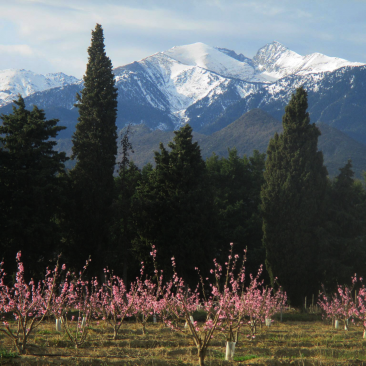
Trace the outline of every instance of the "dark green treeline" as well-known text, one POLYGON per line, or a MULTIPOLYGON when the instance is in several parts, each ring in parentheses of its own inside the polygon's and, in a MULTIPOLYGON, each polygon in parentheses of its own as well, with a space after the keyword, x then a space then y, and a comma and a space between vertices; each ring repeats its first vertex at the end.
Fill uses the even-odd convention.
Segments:
POLYGON ((133 162, 133 148, 129 141, 129 127, 122 131, 120 140, 122 159, 117 162, 117 135, 115 122, 117 103, 117 91, 114 84, 112 65, 105 52, 102 26, 97 25, 93 32, 83 90, 76 105, 80 115, 73 139, 73 157, 76 161, 75 169, 65 172, 65 154, 55 152, 53 139, 63 127, 57 126, 57 120, 47 121, 43 112, 36 107, 31 111, 26 111, 22 97, 16 101, 12 115, 2 116, 3 124, 0 128, 0 255, 11 272, 16 252, 22 249, 28 275, 41 278, 43 269, 62 251, 63 260, 71 269, 80 270, 90 255, 92 259, 88 274, 101 276, 103 267, 107 266, 126 280, 135 278, 143 260, 148 271, 153 270, 150 254, 152 244, 158 249, 158 264, 168 278, 171 274, 171 258, 175 258, 178 272, 192 285, 197 281, 196 266, 205 275, 212 266, 213 257, 222 263, 226 261, 230 242, 234 243, 234 251, 240 255, 248 247, 247 273, 255 273, 261 263, 265 263, 269 282, 276 277, 287 292, 293 305, 301 305, 305 296, 316 294, 322 282, 329 288, 338 283, 346 283, 354 272, 365 276, 366 266, 365 222, 366 216, 366 195, 364 183, 354 180, 351 161, 341 168, 339 175, 333 180, 328 179, 321 152, 317 151, 318 128, 311 123, 307 111, 307 95, 303 88, 297 90, 286 109, 283 119, 284 132, 271 140, 266 155, 254 150, 252 157, 238 156, 235 148, 229 149, 227 159, 213 155, 204 162, 198 145, 192 141, 192 128, 187 124, 175 133, 173 141, 155 153, 155 165, 148 164, 141 170, 133 162))

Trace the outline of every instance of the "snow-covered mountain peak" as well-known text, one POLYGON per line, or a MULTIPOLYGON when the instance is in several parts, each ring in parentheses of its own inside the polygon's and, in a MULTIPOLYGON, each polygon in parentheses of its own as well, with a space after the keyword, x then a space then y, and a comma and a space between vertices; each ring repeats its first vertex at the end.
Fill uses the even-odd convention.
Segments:
POLYGON ((244 60, 240 61, 215 48, 199 42, 193 44, 174 47, 162 53, 181 63, 187 65, 199 67, 213 72, 225 77, 234 78, 242 80, 251 81, 253 78, 255 71, 253 67, 244 60))
POLYGON ((216 50, 212 47, 200 42, 196 43, 187 45, 180 46, 176 46, 166 51, 162 52, 163 54, 167 55, 176 60, 184 64, 192 66, 198 66, 206 69, 207 63, 207 58, 210 55, 215 54, 216 50))
POLYGON ((60 87, 81 82, 80 80, 72 76, 69 76, 63 73, 53 73, 45 75, 35 73, 31 71, 22 69, 7 69, 3 70, 0 70, 0 106, 8 103, 16 99, 18 94, 25 97, 37 92, 56 87, 60 87))
POLYGON ((61 72, 57 72, 59 73, 49 73, 45 75, 47 79, 52 80, 57 84, 61 84, 58 86, 62 86, 77 83, 81 81, 82 80, 77 79, 76 77, 67 75, 61 72))
POLYGON ((267 44, 258 50, 257 54, 254 56, 253 60, 258 69, 266 74, 271 76, 275 79, 278 79, 284 76, 287 76, 290 72, 287 73, 286 69, 290 68, 294 63, 298 64, 299 60, 301 60, 302 56, 290 50, 279 42, 275 41, 274 42, 267 44))
POLYGON ((359 66, 363 65, 362 63, 352 62, 340 58, 327 56, 320 53, 315 53, 303 56, 289 49, 280 43, 275 41, 259 49, 253 60, 259 71, 261 71, 263 75, 276 80, 294 74, 304 75, 325 72, 330 72, 345 66, 359 66))
POLYGON ((256 60, 260 59, 269 61, 272 60, 272 61, 278 59, 284 52, 289 51, 287 47, 276 41, 271 42, 273 43, 269 43, 259 49, 253 59, 256 60))

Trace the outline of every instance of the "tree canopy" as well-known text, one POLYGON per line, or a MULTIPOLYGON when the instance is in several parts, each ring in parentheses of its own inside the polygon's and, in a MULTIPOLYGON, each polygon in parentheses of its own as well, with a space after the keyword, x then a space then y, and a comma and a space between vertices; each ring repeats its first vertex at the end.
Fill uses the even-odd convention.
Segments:
POLYGON ((323 164, 323 157, 321 152, 317 150, 317 143, 320 132, 316 125, 310 123, 306 91, 302 87, 297 89, 286 108, 283 118, 283 133, 275 135, 270 141, 267 152, 266 168, 264 175, 265 182, 262 188, 263 242, 266 249, 266 267, 273 283, 277 276, 278 281, 288 293, 293 304, 298 305, 302 304, 303 297, 315 293, 320 285, 317 275, 317 265, 320 242, 319 232, 322 224, 322 218, 324 199, 327 183, 327 171, 323 164))
POLYGON ((77 99, 75 106, 79 109, 79 118, 73 138, 72 158, 76 160, 76 164, 70 173, 73 189, 73 195, 72 200, 74 204, 70 212, 70 219, 71 229, 69 238, 72 245, 76 245, 84 260, 91 254, 96 265, 103 263, 103 253, 109 243, 109 230, 108 225, 110 214, 110 209, 114 195, 114 179, 113 174, 115 169, 117 150, 117 130, 116 126, 117 104, 117 91, 110 59, 106 56, 103 31, 101 25, 97 24, 92 33, 91 45, 88 49, 88 62, 84 78, 84 87, 77 99))
POLYGON ((0 176, 0 242, 1 256, 7 259, 11 258, 11 264, 17 251, 22 250, 24 259, 33 275, 37 275, 40 264, 53 257, 60 246, 60 235, 57 224, 57 216, 60 212, 65 187, 64 162, 68 159, 64 152, 58 152, 54 150, 56 143, 53 138, 66 127, 57 126, 58 119, 46 120, 44 112, 34 105, 32 111, 26 110, 24 99, 20 96, 14 103, 13 113, 0 116, 4 123, 0 127, 0 176))

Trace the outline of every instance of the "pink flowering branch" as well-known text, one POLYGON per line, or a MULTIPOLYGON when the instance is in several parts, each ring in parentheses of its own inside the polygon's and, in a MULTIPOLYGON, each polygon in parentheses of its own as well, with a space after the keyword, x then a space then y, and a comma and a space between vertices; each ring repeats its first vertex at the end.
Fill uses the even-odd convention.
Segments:
POLYGON ((104 270, 106 281, 98 292, 99 300, 95 309, 98 317, 102 317, 102 319, 113 327, 113 339, 116 340, 119 331, 125 318, 132 316, 135 297, 137 291, 137 287, 133 282, 131 285, 129 290, 127 290, 126 286, 121 278, 110 273, 108 269, 104 270))
POLYGON ((5 316, 3 316, 3 325, 0 329, 0 331, 12 340, 13 344, 19 353, 24 354, 26 350, 27 340, 32 331, 39 326, 46 316, 50 315, 53 295, 56 287, 56 280, 60 277, 59 268, 59 258, 53 271, 46 269, 45 279, 37 284, 32 280, 27 284, 24 279, 24 267, 21 261, 21 252, 18 252, 16 258, 18 269, 16 275, 15 284, 11 287, 5 286, 4 279, 6 275, 2 267, 3 263, 0 266, 0 313, 7 314, 13 314, 16 321, 16 326, 12 327, 10 323, 5 320, 5 316))
POLYGON ((321 292, 318 302, 319 305, 324 312, 326 317, 330 318, 334 321, 339 320, 343 320, 345 330, 348 330, 348 323, 349 319, 358 314, 357 313, 356 305, 353 300, 352 296, 352 292, 357 281, 356 273, 352 278, 352 286, 343 286, 339 285, 336 292, 330 297, 326 294, 324 289, 322 293, 321 292))
POLYGON ((237 285, 232 281, 233 277, 232 273, 236 263, 236 257, 232 265, 228 264, 231 263, 231 253, 227 264, 231 268, 227 271, 225 284, 221 290, 220 286, 223 268, 215 259, 214 266, 210 273, 214 276, 214 281, 210 282, 208 278, 204 281, 201 275, 200 280, 202 288, 202 293, 200 294, 198 285, 195 291, 190 290, 182 278, 177 275, 174 256, 172 259, 173 273, 173 278, 165 285, 164 292, 164 303, 167 308, 169 316, 163 317, 163 320, 171 329, 185 333, 186 329, 179 326, 179 320, 184 319, 193 341, 198 350, 199 364, 204 366, 204 360, 212 338, 217 329, 221 329, 226 318, 225 314, 232 301, 232 297, 233 291, 237 291, 237 285), (202 325, 193 320, 193 314, 197 309, 201 309, 205 311, 207 315, 205 320, 202 325), (208 296, 206 296, 205 282, 207 283, 208 289, 208 296), (203 301, 200 304, 200 297, 203 301), (176 321, 172 321, 172 316, 176 321))
POLYGON ((364 286, 363 284, 363 286, 359 291, 357 296, 356 313, 357 318, 362 322, 364 333, 364 338, 366 338, 366 290, 364 286))
POLYGON ((58 295, 54 295, 51 310, 56 319, 60 319, 64 330, 70 340, 76 349, 80 347, 85 342, 88 332, 90 321, 95 312, 95 309, 98 305, 99 298, 98 295, 98 282, 96 278, 89 281, 83 281, 83 275, 88 265, 91 260, 89 259, 77 278, 68 273, 59 288, 58 295), (68 314, 72 310, 77 310, 78 314, 76 318, 73 316, 69 317, 68 314))

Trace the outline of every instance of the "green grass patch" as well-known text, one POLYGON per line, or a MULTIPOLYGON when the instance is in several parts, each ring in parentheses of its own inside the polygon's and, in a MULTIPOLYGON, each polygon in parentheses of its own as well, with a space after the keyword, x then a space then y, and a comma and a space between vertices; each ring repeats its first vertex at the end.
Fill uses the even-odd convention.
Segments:
POLYGON ((254 355, 245 355, 241 356, 234 356, 233 360, 236 361, 240 362, 249 360, 257 358, 261 357, 260 356, 254 355))
POLYGON ((224 360, 225 356, 225 354, 221 352, 217 351, 213 351, 211 354, 213 358, 220 359, 220 360, 224 360))
MULTIPOLYGON (((245 361, 261 357, 263 357, 264 356, 252 355, 241 355, 235 356, 234 354, 233 360, 239 362, 245 361)), ((214 352, 213 355, 213 357, 217 359, 224 360, 225 358, 225 354, 221 352, 214 352)))
MULTIPOLYGON (((282 316, 282 322, 291 321, 312 322, 317 321, 321 321, 322 319, 322 315, 320 314, 309 313, 301 312, 296 312, 294 313, 283 313, 282 316)), ((280 321, 280 314, 278 313, 273 316, 274 321, 275 320, 280 321)))
POLYGON ((50 331, 45 329, 42 329, 38 331, 38 334, 42 334, 45 335, 49 334, 53 334, 54 333, 50 331))
POLYGON ((19 357, 18 353, 9 351, 5 349, 0 349, 0 359, 9 358, 15 358, 19 357))

